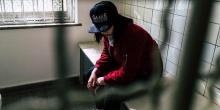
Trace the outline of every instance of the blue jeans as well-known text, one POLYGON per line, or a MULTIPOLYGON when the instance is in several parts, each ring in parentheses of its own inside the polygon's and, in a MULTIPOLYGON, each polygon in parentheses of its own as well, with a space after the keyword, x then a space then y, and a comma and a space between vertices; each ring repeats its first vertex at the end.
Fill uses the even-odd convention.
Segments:
MULTIPOLYGON (((105 86, 99 86, 95 91, 95 95, 94 93, 96 106, 97 109, 112 110, 120 110, 120 107, 123 100, 123 98, 119 96, 108 94, 110 95, 106 95, 103 97, 98 97, 102 94, 103 94, 104 91, 111 91, 109 90, 114 89, 114 86, 107 85, 105 86)), ((83 80, 84 84, 87 84, 88 79, 89 79, 93 69, 95 68, 93 67, 92 67, 87 71, 89 72, 84 73, 83 80)), ((106 74, 101 74, 100 76, 96 76, 99 77, 103 76, 106 74)), ((107 70, 103 73, 107 73, 108 72, 107 70)))
MULTIPOLYGON (((143 84, 147 83, 147 81, 142 79, 138 79, 126 85, 109 85, 101 86, 96 89, 94 94, 95 98, 96 107, 97 109, 110 110, 120 110, 123 101, 130 99, 146 93, 147 93, 147 87, 144 86, 143 89, 132 92, 132 93, 128 91, 132 90, 131 87, 133 88, 138 85, 135 84, 143 84), (104 94, 106 95, 103 95, 104 94)), ((88 72, 84 74, 84 82, 86 85, 89 78, 94 67, 91 67, 88 72)), ((99 76, 96 77, 100 77, 106 74, 102 74, 99 76)), ((105 73, 108 73, 108 71, 105 71, 105 73)))

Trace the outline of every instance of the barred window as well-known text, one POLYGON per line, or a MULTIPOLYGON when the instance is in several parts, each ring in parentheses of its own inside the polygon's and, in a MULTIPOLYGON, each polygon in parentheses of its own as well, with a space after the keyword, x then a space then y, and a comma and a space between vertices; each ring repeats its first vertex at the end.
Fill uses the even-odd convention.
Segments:
POLYGON ((76 23, 77 21, 77 0, 0 0, 0 25, 10 25, 29 24, 38 24, 55 23, 59 21, 58 15, 57 13, 61 11, 63 11, 65 16, 64 17, 64 21, 67 23, 76 23))

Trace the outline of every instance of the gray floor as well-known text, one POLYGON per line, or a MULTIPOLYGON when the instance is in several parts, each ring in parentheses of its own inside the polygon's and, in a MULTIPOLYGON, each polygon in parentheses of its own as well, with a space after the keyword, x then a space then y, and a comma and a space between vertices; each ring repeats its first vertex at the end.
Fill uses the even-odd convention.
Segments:
MULTIPOLYGON (((1 110, 33 110, 31 109, 38 110, 56 110, 60 105, 60 101, 57 96, 57 91, 56 87, 52 86, 43 86, 41 87, 24 90, 11 92, 10 93, 2 94, 2 105, 3 109, 1 110)), ((68 94, 68 97, 70 101, 70 106, 72 109, 70 110, 93 110, 95 107, 92 94, 90 92, 89 93, 85 87, 79 86, 79 84, 73 84, 68 94)))

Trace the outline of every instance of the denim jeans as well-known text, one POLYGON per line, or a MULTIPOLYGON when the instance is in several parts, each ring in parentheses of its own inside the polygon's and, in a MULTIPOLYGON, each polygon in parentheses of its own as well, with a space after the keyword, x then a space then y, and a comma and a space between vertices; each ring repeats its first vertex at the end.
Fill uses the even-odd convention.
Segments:
MULTIPOLYGON (((109 93, 111 89, 114 89, 114 86, 108 85, 104 85, 106 86, 99 86, 95 91, 94 95, 96 100, 95 99, 96 107, 97 109, 106 110, 120 110, 121 102, 123 101, 121 97, 119 96, 109 95, 105 95, 105 96, 100 98, 99 96, 102 94, 103 94, 104 91, 109 91, 109 93)), ((87 84, 87 82, 90 76, 92 71, 94 68, 95 67, 91 67, 88 71, 89 72, 84 73, 84 77, 83 78, 84 84, 87 84)), ((96 76, 99 77, 100 77, 104 75, 104 74, 99 75, 101 76, 96 76)), ((107 74, 107 71, 106 72, 107 74)))
MULTIPOLYGON (((142 94, 144 94, 148 91, 146 91, 147 86, 145 86, 145 85, 147 82, 147 80, 139 79, 136 80, 126 85, 110 85, 108 84, 104 86, 100 86, 95 90, 94 94, 96 106, 97 109, 106 110, 120 110, 122 102, 126 101, 125 100, 134 98, 142 94), (139 87, 139 84, 144 85, 143 89, 132 92, 130 91, 138 84, 139 87)), ((88 72, 84 74, 84 82, 86 85, 89 78, 94 67, 91 67, 88 72)), ((106 74, 102 74, 99 76, 96 77, 100 77, 106 74)), ((107 70, 106 73, 108 72, 107 70)))

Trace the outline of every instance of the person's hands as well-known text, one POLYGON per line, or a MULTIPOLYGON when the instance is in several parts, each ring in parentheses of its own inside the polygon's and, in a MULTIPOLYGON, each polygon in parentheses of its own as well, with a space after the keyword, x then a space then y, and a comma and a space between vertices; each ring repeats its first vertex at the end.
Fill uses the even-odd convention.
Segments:
POLYGON ((100 77, 98 78, 96 83, 98 84, 96 85, 106 85, 105 80, 104 82, 104 77, 100 77))
POLYGON ((98 72, 97 68, 94 68, 89 79, 87 84, 87 88, 92 91, 96 88, 97 77, 96 74, 98 72))

